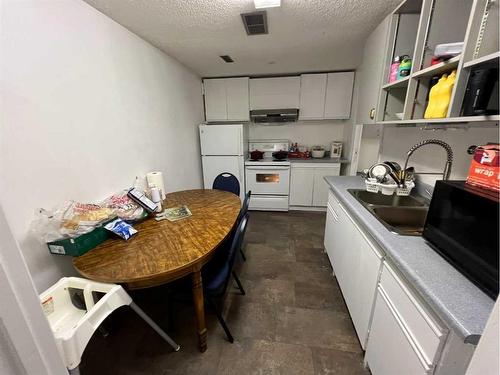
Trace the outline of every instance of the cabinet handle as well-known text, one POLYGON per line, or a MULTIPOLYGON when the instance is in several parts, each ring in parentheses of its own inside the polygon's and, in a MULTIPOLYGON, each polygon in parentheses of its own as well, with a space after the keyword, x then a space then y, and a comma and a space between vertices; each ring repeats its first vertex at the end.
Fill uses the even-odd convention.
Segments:
POLYGON ((371 108, 373 109, 370 109, 369 114, 369 118, 373 120, 375 117, 375 108, 371 108))
POLYGON ((335 211, 332 206, 328 203, 327 206, 328 209, 332 215, 335 221, 338 222, 339 220, 338 214, 335 211))

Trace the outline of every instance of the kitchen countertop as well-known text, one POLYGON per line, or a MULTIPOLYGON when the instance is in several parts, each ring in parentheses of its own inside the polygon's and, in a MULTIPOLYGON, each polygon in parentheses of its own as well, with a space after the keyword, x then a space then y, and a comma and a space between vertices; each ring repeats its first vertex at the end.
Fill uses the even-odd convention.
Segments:
POLYGON ((327 157, 323 158, 311 158, 307 159, 297 158, 289 158, 288 160, 292 163, 339 163, 343 164, 345 163, 349 163, 349 160, 344 158, 332 158, 327 157))
POLYGON ((484 329, 495 302, 485 294, 429 246, 421 236, 403 236, 391 233, 362 205, 349 193, 346 189, 365 189, 364 181, 358 176, 333 176, 324 178, 336 196, 351 215, 373 238, 385 253, 390 262, 396 267, 421 295, 422 299, 428 303, 445 324, 467 343, 473 344, 477 343, 484 329))

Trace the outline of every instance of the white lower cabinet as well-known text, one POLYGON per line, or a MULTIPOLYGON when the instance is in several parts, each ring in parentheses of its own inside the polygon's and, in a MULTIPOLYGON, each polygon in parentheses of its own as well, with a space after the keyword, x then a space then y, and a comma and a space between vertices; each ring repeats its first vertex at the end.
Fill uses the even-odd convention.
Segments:
POLYGON ((324 179, 324 177, 329 176, 338 176, 340 173, 340 164, 328 167, 318 167, 314 168, 314 186, 312 202, 312 206, 319 207, 325 207, 328 201, 328 197, 329 187, 327 183, 324 179))
POLYGON ((378 290, 370 333, 368 341, 365 360, 373 375, 400 374, 431 374, 437 362, 447 332, 437 320, 417 298, 387 262, 385 261, 378 290))
POLYGON ((370 368, 372 375, 399 375, 428 374, 429 368, 424 365, 416 353, 404 331, 402 323, 398 318, 387 299, 379 287, 367 348, 365 360, 370 368))
POLYGON ((382 255, 370 239, 366 236, 333 195, 331 193, 328 200, 327 217, 325 232, 325 247, 333 269, 340 287, 362 347, 365 348, 368 332, 370 319, 375 297, 376 289, 382 261, 382 255))
POLYGON ((304 168, 292 166, 291 171, 290 194, 290 205, 295 206, 312 206, 312 201, 314 182, 314 168, 304 168))
POLYGON ((315 207, 326 207, 328 199, 328 193, 329 189, 324 177, 327 176, 338 176, 340 173, 340 163, 292 163, 291 170, 290 193, 290 206, 315 207))

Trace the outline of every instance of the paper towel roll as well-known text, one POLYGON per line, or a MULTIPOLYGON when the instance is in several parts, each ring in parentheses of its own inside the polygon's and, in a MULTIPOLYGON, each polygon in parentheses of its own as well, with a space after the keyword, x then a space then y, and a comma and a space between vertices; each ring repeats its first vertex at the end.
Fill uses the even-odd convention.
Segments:
POLYGON ((163 177, 161 172, 151 172, 147 173, 146 178, 148 185, 154 184, 156 187, 160 189, 161 193, 162 200, 165 199, 165 191, 163 177))

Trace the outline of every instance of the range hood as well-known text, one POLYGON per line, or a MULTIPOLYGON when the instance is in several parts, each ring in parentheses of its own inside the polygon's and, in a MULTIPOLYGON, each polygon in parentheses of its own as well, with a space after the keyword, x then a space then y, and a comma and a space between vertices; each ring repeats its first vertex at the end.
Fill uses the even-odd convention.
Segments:
POLYGON ((296 122, 298 118, 299 109, 295 108, 289 109, 276 109, 250 110, 250 117, 251 121, 255 123, 268 124, 283 123, 292 122, 296 122))

